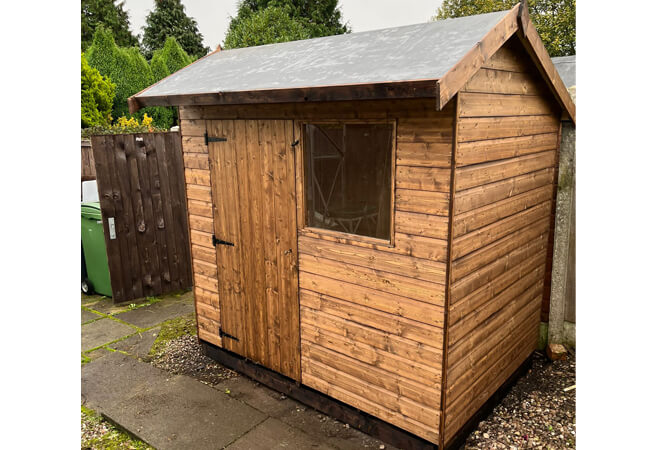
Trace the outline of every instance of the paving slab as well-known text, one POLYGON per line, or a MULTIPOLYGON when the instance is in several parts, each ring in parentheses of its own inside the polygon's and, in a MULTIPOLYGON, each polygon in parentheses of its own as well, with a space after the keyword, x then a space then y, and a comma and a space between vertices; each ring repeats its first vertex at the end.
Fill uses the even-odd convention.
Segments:
POLYGON ((230 396, 247 404, 273 417, 281 417, 287 414, 292 410, 301 405, 300 403, 288 398, 273 390, 242 375, 229 379, 223 380, 213 387, 226 393, 230 396))
POLYGON ((104 318, 81 326, 81 341, 82 351, 86 351, 107 343, 135 333, 137 330, 130 326, 108 318, 104 318))
POLYGON ((179 300, 163 301, 139 308, 118 314, 115 317, 128 323, 130 323, 140 328, 149 328, 159 324, 167 320, 193 313, 194 313, 194 305, 191 301, 177 299, 179 300))
POLYGON ((110 348, 126 352, 132 356, 139 358, 143 358, 147 356, 153 344, 159 333, 160 328, 154 328, 154 329, 138 333, 115 343, 109 345, 110 348))
POLYGON ((249 449, 258 450, 272 450, 280 448, 299 450, 312 449, 329 449, 336 450, 336 448, 313 437, 293 427, 288 426, 284 423, 275 418, 270 417, 255 428, 236 441, 225 449, 245 450, 249 449))
POLYGON ((243 403, 217 390, 186 376, 179 375, 175 376, 121 353, 114 353, 84 365, 82 369, 82 401, 90 408, 97 410, 109 419, 158 449, 220 449, 235 441, 266 419, 266 415, 243 403))
POLYGON ((98 300, 90 303, 86 303, 85 306, 88 308, 104 314, 108 314, 112 315, 118 313, 127 309, 132 303, 132 301, 122 303, 114 304, 112 299, 108 297, 100 297, 98 300))
POLYGON ((88 322, 95 319, 99 319, 103 318, 103 317, 97 314, 91 312, 84 309, 82 309, 81 312, 81 324, 88 322))

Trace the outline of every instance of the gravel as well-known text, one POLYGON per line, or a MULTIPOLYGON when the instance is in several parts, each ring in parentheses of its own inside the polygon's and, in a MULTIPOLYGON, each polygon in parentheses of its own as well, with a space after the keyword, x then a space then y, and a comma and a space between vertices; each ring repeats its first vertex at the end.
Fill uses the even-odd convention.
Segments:
POLYGON ((525 448, 544 449, 552 449, 575 448, 575 402, 576 392, 575 388, 564 393, 564 389, 575 385, 575 355, 570 353, 567 360, 551 362, 543 353, 534 352, 531 358, 531 366, 528 373, 518 380, 502 400, 468 437, 462 449, 521 449, 525 448))
POLYGON ((221 381, 227 379, 237 376, 237 373, 221 365, 203 354, 201 346, 196 336, 188 335, 184 335, 166 343, 160 352, 150 359, 150 364, 174 374, 179 374, 191 376, 206 384, 213 385, 217 384, 221 381))

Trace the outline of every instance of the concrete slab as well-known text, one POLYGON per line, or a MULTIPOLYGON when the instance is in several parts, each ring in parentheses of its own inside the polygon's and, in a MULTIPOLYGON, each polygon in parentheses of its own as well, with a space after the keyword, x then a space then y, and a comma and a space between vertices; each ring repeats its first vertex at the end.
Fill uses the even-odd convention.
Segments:
POLYGON ((117 304, 114 304, 111 298, 107 297, 100 297, 96 302, 88 303, 84 306, 93 310, 106 314, 110 314, 112 315, 118 313, 127 309, 132 303, 131 301, 117 304))
POLYGON ((308 435, 297 429, 289 426, 275 418, 271 417, 236 441, 225 449, 231 449, 244 450, 248 449, 261 450, 271 450, 282 448, 298 450, 313 449, 335 449, 337 448, 320 441, 313 437, 308 435))
POLYGON ((194 305, 190 300, 163 301, 122 313, 116 315, 117 318, 140 328, 149 328, 159 324, 167 320, 193 313, 194 311, 194 305))
POLYGON ((85 353, 85 356, 91 360, 94 360, 108 355, 113 352, 108 350, 104 347, 98 349, 91 352, 85 353))
POLYGON ((123 351, 135 357, 142 358, 147 356, 153 344, 159 333, 159 327, 145 332, 140 332, 128 338, 109 345, 112 349, 123 351))
POLYGON ((86 351, 128 335, 134 334, 137 330, 132 327, 107 318, 99 320, 86 324, 81 327, 81 341, 82 351, 86 351))
POLYGON ((230 379, 222 381, 213 387, 225 393, 229 391, 228 395, 249 405, 273 417, 279 418, 287 414, 292 410, 301 405, 297 402, 284 396, 273 390, 242 375, 230 379))
POLYGON ((99 319, 103 318, 103 317, 99 315, 83 309, 81 311, 81 324, 88 322, 95 319, 99 319))
POLYGON ((156 448, 165 449, 195 448, 200 449, 220 449, 235 441, 266 419, 266 415, 223 393, 186 376, 174 376, 120 353, 115 353, 82 366, 82 399, 86 404, 156 448))

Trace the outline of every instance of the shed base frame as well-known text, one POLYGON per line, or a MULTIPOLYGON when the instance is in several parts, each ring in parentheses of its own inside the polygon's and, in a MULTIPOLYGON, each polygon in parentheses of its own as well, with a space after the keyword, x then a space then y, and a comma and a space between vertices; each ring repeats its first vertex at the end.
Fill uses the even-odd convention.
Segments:
MULTIPOLYGON (((303 385, 283 375, 255 363, 241 356, 199 339, 205 355, 231 369, 263 384, 327 415, 352 426, 395 447, 408 450, 426 449, 433 450, 439 447, 430 442, 313 389, 303 385)), ((446 445, 446 449, 458 449, 463 445, 467 437, 477 426, 479 422, 487 417, 520 377, 526 374, 531 364, 531 355, 519 366, 519 367, 465 424, 446 445)))

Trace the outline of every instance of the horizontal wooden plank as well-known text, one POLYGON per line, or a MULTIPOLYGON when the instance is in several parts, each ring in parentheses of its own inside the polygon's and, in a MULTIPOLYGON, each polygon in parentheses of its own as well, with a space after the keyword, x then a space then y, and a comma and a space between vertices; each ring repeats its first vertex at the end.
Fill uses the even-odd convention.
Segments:
POLYGON ((325 277, 300 270, 299 281, 300 288, 338 298, 363 306, 371 308, 426 324, 442 328, 444 323, 444 308, 376 290, 335 279, 325 277))
POLYGON ((214 264, 216 263, 216 250, 212 247, 207 247, 195 244, 191 245, 191 253, 193 259, 197 259, 208 262, 214 264))
POLYGON ((219 329, 220 325, 219 320, 213 320, 201 314, 197 314, 197 322, 198 328, 201 332, 203 330, 209 333, 214 334, 217 336, 219 335, 219 329))
POLYGON ((549 114, 555 114, 558 108, 554 101, 549 96, 529 95, 511 95, 482 93, 460 92, 460 113, 461 117, 484 117, 517 116, 549 114))
POLYGON ((326 330, 331 333, 369 346, 419 363, 437 369, 442 367, 443 359, 441 350, 395 335, 347 320, 318 310, 314 310, 307 307, 300 307, 300 323, 306 323, 320 330, 326 330))
POLYGON ((185 168, 185 180, 187 184, 196 185, 206 186, 210 186, 210 174, 209 170, 195 169, 185 168))
POLYGON ((302 380, 304 384, 326 394, 343 402, 375 416, 421 437, 433 443, 438 443, 438 430, 431 429, 416 421, 412 421, 389 410, 371 402, 364 397, 356 395, 330 384, 318 377, 313 376, 309 373, 304 373, 302 380))
POLYGON ((206 126, 204 120, 194 119, 184 119, 182 118, 179 122, 181 136, 201 136, 203 137, 206 132, 206 126))
POLYGON ((518 72, 527 72, 535 70, 532 63, 525 54, 525 51, 517 46, 510 45, 506 44, 500 48, 489 58, 482 65, 482 67, 491 69, 518 72))
POLYGON ((204 135, 197 135, 193 136, 183 135, 183 133, 181 137, 182 143, 182 147, 184 152, 191 152, 200 153, 200 151, 194 151, 189 149, 196 147, 198 148, 202 147, 205 149, 203 153, 208 153, 208 147, 205 143, 204 135))
POLYGON ((532 73, 520 72, 512 72, 486 68, 482 67, 465 85, 461 92, 475 92, 484 93, 507 94, 542 95, 551 95, 542 79, 532 73))
POLYGON ((454 282, 490 263, 533 239, 546 239, 549 230, 550 218, 548 217, 538 221, 507 236, 499 240, 488 246, 452 262, 453 282, 454 282))
POLYGON ((395 187, 416 190, 430 191, 449 192, 450 186, 450 177, 451 169, 447 168, 425 167, 401 166, 396 166, 395 187))
POLYGON ((451 166, 452 143, 437 143, 421 142, 419 143, 397 143, 396 156, 396 163, 398 167, 402 165, 409 166, 436 167, 446 168, 451 166))
MULTIPOLYGON (((522 245, 488 265, 453 283, 451 289, 452 301, 452 305, 459 301, 461 301, 467 296, 483 286, 487 289, 488 287, 497 286, 496 278, 501 276, 505 277, 512 277, 517 265, 531 264, 530 260, 537 254, 541 253, 546 253, 548 241, 544 240, 532 240, 522 245)), ((498 289, 494 289, 495 292, 506 287, 514 280, 510 278, 506 283, 498 283, 498 289)), ((520 269, 520 273, 525 273, 534 266, 528 265, 524 269, 520 269)), ((449 319, 452 322, 459 318, 451 312, 449 319)))
POLYGON ((439 389, 442 369, 437 369, 423 365, 411 359, 407 359, 397 355, 331 332, 311 323, 301 322, 301 337, 303 341, 316 344, 387 371, 394 374, 420 382, 433 389, 439 389))
POLYGON ((205 261, 200 260, 193 258, 193 272, 197 274, 201 274, 213 278, 217 278, 217 268, 216 264, 205 261))
POLYGON ((555 168, 547 168, 530 173, 492 183, 458 192, 455 198, 454 203, 455 225, 461 214, 488 205, 492 205, 495 203, 544 186, 553 184, 555 180, 555 168))
POLYGON ((196 306, 198 314, 205 317, 215 321, 220 321, 221 313, 219 309, 213 307, 207 303, 200 303, 198 302, 196 306))
POLYGON ((466 118, 460 118, 458 121, 458 143, 473 141, 518 137, 550 133, 557 133, 560 125, 559 117, 556 115, 539 115, 535 116, 484 117, 466 118))
POLYGON ((396 210, 443 216, 448 216, 449 195, 443 192, 427 191, 404 189, 397 188, 395 191, 395 206, 396 210))
POLYGON ((211 306, 215 309, 220 309, 220 303, 218 293, 211 292, 203 289, 199 287, 195 287, 193 290, 194 296, 197 303, 205 303, 211 306))
POLYGON ((448 217, 431 215, 430 214, 414 213, 403 211, 395 211, 395 231, 401 233, 434 238, 439 239, 446 239, 448 230, 448 217))
POLYGON ((552 211, 552 203, 549 198, 547 201, 488 225, 454 239, 451 252, 454 260, 481 248, 515 231, 550 215, 552 211))
POLYGON ((212 333, 204 329, 198 324, 198 337, 202 340, 208 342, 222 348, 222 338, 217 334, 212 333))
POLYGON ((186 197, 189 199, 198 200, 211 203, 212 201, 211 191, 211 187, 207 186, 203 186, 190 184, 186 184, 186 197))
POLYGON ((213 207, 212 203, 203 201, 197 200, 188 199, 187 205, 188 211, 191 214, 200 216, 213 218, 213 207))
POLYGON ((311 361, 316 361, 322 364, 337 368, 372 385, 381 387, 389 391, 394 395, 411 399, 429 408, 438 409, 440 405, 440 390, 428 388, 421 383, 399 376, 390 374, 386 371, 336 352, 317 345, 303 346, 303 359, 311 361))
POLYGON ((194 276, 194 286, 208 291, 214 292, 218 292, 218 282, 217 278, 213 278, 203 275, 195 273, 194 276))
POLYGON ((452 142, 453 132, 453 115, 444 114, 442 118, 403 118, 397 121, 397 142, 404 143, 416 143, 420 142, 431 143, 441 143, 452 142))
POLYGON ((551 150, 556 151, 558 147, 558 133, 548 133, 536 135, 478 141, 474 141, 461 143, 457 146, 457 155, 456 159, 458 167, 504 159, 551 150))
POLYGON ((196 230, 211 233, 213 233, 213 219, 209 217, 198 216, 196 215, 190 214, 188 215, 190 227, 192 230, 196 230))
POLYGON ((195 153, 188 152, 184 152, 183 157, 184 163, 184 167, 187 168, 209 170, 209 163, 208 154, 199 152, 195 153))
POLYGON ((550 184, 538 188, 485 206, 468 212, 456 215, 454 219, 453 228, 453 238, 457 238, 463 235, 525 210, 543 202, 551 200, 553 196, 554 186, 550 184))
POLYGON ((212 242, 212 232, 204 232, 197 230, 192 230, 191 228, 190 232, 191 240, 192 244, 195 244, 204 247, 209 247, 213 249, 212 242))
POLYGON ((396 248, 401 249, 407 254, 414 257, 444 262, 446 257, 447 245, 447 241, 442 239, 438 239, 395 232, 395 242, 396 248))
POLYGON ((545 152, 537 153, 499 161, 475 165, 457 169, 456 181, 455 182, 457 191, 463 190, 482 185, 487 184, 547 168, 556 166, 556 151, 547 151, 545 152))
POLYGON ((441 350, 443 343, 443 329, 428 325, 399 316, 391 314, 326 295, 307 290, 300 289, 300 305, 364 325, 417 342, 441 350))
POLYGON ((346 372, 314 360, 308 360, 304 371, 327 382, 367 399, 375 404, 380 405, 403 416, 411 418, 432 428, 438 428, 440 416, 438 409, 430 408, 398 395, 384 388, 370 383, 363 379, 357 378, 346 372))
POLYGON ((408 276, 427 281, 443 284, 445 283, 445 264, 443 263, 414 258, 407 256, 388 253, 366 248, 347 245, 306 236, 300 236, 298 242, 300 253, 326 258, 332 260, 366 267, 370 269, 408 276))
POLYGON ((344 263, 300 252, 299 257, 299 270, 358 285, 391 294, 402 296, 438 306, 443 306, 445 299, 443 284, 429 282, 387 272, 371 269, 367 267, 344 263))

